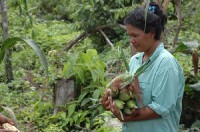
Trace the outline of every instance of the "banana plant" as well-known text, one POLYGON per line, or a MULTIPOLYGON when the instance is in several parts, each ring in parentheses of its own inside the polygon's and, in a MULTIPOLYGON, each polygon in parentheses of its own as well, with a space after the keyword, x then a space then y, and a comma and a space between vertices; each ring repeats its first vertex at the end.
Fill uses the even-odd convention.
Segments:
POLYGON ((17 42, 22 41, 20 42, 25 42, 27 44, 32 47, 32 48, 37 54, 40 59, 40 60, 44 67, 46 72, 47 78, 48 76, 48 64, 46 58, 39 48, 38 44, 34 41, 34 40, 23 37, 10 37, 12 38, 7 38, 7 39, 3 41, 0 51, 0 64, 3 60, 5 55, 6 50, 7 50, 14 46, 17 42))

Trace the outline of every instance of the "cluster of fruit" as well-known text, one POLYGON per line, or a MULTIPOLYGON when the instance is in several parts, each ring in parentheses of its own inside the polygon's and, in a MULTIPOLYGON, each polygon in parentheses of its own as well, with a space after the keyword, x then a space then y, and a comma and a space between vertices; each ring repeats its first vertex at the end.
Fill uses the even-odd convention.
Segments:
POLYGON ((135 96, 133 92, 129 90, 129 87, 130 85, 133 81, 133 77, 129 74, 123 74, 116 77, 112 80, 111 81, 106 87, 108 89, 110 89, 110 94, 112 97, 114 102, 117 107, 118 108, 119 108, 123 115, 124 114, 130 114, 132 110, 132 109, 137 107, 136 105, 135 96))

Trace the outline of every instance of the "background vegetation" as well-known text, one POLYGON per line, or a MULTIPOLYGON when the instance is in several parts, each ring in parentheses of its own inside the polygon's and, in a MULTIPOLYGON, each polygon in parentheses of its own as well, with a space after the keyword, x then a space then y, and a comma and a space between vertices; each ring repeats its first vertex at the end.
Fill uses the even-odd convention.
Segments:
MULTIPOLYGON (((103 110, 102 106, 100 105, 99 100, 107 83, 114 77, 126 71, 121 58, 121 49, 124 49, 127 62, 131 56, 131 49, 129 46, 129 39, 123 27, 123 19, 127 13, 141 5, 143 1, 137 0, 41 0, 36 0, 32 1, 24 0, 7 0, 8 31, 9 37, 26 37, 35 41, 46 57, 48 64, 49 78, 46 77, 45 68, 41 64, 37 55, 31 48, 24 43, 18 41, 12 49, 12 54, 11 59, 14 78, 12 81, 8 82, 4 63, 0 63, 0 111, 6 115, 11 116, 6 108, 10 108, 15 114, 17 121, 17 126, 21 131, 54 132, 71 131, 69 132, 84 131, 112 132, 120 131, 120 126, 113 129, 112 125, 108 125, 111 119, 113 119, 112 114, 103 110), (72 77, 75 81, 76 94, 75 99, 67 103, 63 111, 53 115, 53 90, 56 84, 59 79, 67 79, 72 77)), ((200 4, 199 0, 183 0, 181 4, 182 21, 176 44, 174 47, 174 37, 177 33, 178 17, 175 8, 175 2, 171 1, 168 6, 167 10, 168 14, 168 22, 163 40, 167 49, 172 52, 181 64, 184 70, 186 82, 184 99, 183 100, 183 112, 180 124, 184 124, 183 129, 189 128, 196 121, 200 119, 199 93, 199 83, 200 75, 194 73, 195 66, 192 60, 193 53, 199 55, 200 29, 199 20, 200 22, 200 4)), ((0 35, 0 43, 4 43, 3 35, 0 35)), ((2 34, 4 30, 0 29, 2 34)), ((196 68, 198 69, 198 63, 196 68)))

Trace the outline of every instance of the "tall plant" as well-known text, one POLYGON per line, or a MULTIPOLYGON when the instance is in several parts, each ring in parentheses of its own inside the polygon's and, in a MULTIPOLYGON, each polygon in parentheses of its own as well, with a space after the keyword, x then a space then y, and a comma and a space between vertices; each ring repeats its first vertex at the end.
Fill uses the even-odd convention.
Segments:
POLYGON ((68 9, 70 14, 70 18, 75 21, 75 26, 77 30, 81 30, 82 32, 80 35, 68 43, 68 44, 64 49, 64 50, 68 50, 80 41, 89 36, 95 36, 94 42, 98 44, 101 44, 101 46, 107 42, 108 43, 112 46, 111 41, 115 34, 117 37, 117 33, 120 28, 125 28, 122 24, 123 19, 126 15, 129 12, 138 6, 140 6, 136 3, 131 2, 133 1, 128 0, 124 1, 125 0, 116 0, 118 1, 112 0, 106 0, 108 1, 102 0, 92 0, 88 1, 84 0, 77 0, 76 2, 72 0, 69 1, 69 2, 71 6, 68 9))
POLYGON ((63 71, 63 76, 67 78, 71 77, 75 78, 76 86, 79 92, 75 94, 79 93, 77 96, 77 100, 68 104, 67 107, 67 113, 66 118, 64 122, 68 124, 70 125, 68 126, 77 126, 81 128, 91 128, 92 124, 91 120, 96 116, 103 111, 102 107, 99 102, 99 100, 103 92, 105 84, 106 84, 105 79, 105 70, 106 66, 104 62, 101 61, 96 50, 92 49, 89 49, 85 52, 80 52, 72 54, 70 58, 66 64, 65 65, 63 71))

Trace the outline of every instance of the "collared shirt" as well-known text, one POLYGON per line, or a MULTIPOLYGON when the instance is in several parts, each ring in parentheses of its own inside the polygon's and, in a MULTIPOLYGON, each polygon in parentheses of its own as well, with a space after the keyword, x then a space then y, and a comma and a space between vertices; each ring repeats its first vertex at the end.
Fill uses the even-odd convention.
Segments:
MULTIPOLYGON (((177 132, 179 124, 182 108, 182 100, 184 89, 184 78, 183 71, 176 59, 165 49, 162 42, 156 49, 149 59, 144 63, 149 63, 153 61, 151 65, 138 77, 140 86, 142 90, 142 96, 144 105, 149 107, 162 117, 150 120, 128 122, 124 123, 122 128, 123 132, 177 132), (159 54, 158 56, 155 54, 159 54)), ((131 58, 129 66, 130 66, 130 72, 132 76, 140 66, 143 65, 142 60, 144 53, 138 53, 131 58)))

